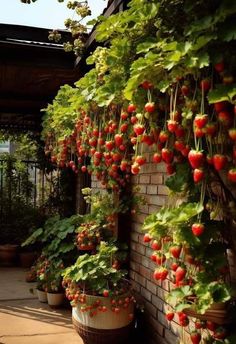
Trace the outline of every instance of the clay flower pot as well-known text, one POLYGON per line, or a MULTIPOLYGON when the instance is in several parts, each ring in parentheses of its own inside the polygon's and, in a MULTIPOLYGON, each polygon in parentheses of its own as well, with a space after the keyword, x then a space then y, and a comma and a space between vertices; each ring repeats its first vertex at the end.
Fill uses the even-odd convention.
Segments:
POLYGON ((55 308, 59 307, 64 303, 65 297, 64 293, 53 293, 47 292, 47 297, 48 303, 51 308, 55 308))
POLYGON ((7 245, 0 245, 0 265, 5 266, 14 266, 16 260, 17 252, 18 245, 11 245, 5 244, 7 245))
POLYGON ((43 303, 47 303, 48 299, 47 301, 47 294, 46 292, 42 290, 36 289, 37 296, 39 301, 43 303))

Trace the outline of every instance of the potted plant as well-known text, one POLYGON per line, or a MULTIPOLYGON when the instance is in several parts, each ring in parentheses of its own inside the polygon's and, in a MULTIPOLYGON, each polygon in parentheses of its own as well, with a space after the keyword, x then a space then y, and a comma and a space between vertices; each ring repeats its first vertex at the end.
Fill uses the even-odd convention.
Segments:
POLYGON ((36 282, 37 282, 36 287, 36 293, 38 298, 40 302, 46 303, 47 301, 47 291, 46 293, 47 287, 47 282, 45 272, 47 267, 49 263, 45 256, 41 255, 38 259, 35 266, 36 274, 37 277, 36 282))
POLYGON ((62 279, 61 272, 64 267, 63 262, 61 261, 55 262, 51 261, 48 265, 45 274, 47 282, 47 287, 46 289, 47 293, 47 297, 48 303, 51 308, 55 308, 59 307, 63 304, 65 297, 64 288, 63 290, 62 283, 62 279))
POLYGON ((95 222, 97 221, 89 221, 91 222, 86 222, 81 224, 76 230, 77 234, 76 240, 78 249, 83 251, 85 250, 87 251, 94 250, 99 243, 100 241, 101 236, 100 231, 100 226, 95 222))
POLYGON ((79 257, 74 265, 66 269, 63 273, 63 285, 66 289, 66 296, 71 301, 72 307, 72 318, 75 328, 86 344, 95 344, 97 343, 104 344, 113 342, 118 343, 127 340, 132 323, 134 311, 134 299, 128 282, 124 279, 126 272, 122 270, 118 270, 112 266, 114 258, 118 248, 101 241, 97 254, 93 255, 86 254, 79 257))

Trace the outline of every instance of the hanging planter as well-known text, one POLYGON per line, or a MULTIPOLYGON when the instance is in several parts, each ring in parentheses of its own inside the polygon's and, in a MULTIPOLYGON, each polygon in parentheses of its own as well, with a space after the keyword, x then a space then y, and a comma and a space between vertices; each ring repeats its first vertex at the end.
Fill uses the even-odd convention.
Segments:
POLYGON ((213 303, 205 313, 203 314, 198 313, 193 307, 185 309, 183 311, 187 316, 196 318, 197 319, 205 321, 211 321, 219 325, 223 325, 231 322, 231 320, 229 316, 228 315, 227 303, 213 303))

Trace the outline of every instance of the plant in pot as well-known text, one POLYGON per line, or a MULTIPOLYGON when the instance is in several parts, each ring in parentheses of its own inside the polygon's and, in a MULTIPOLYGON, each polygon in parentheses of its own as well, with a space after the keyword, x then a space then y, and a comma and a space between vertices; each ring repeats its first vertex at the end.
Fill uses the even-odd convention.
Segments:
POLYGON ((87 250, 85 251, 95 250, 96 246, 99 244, 101 237, 99 224, 96 223, 96 221, 89 221, 91 222, 86 222, 81 224, 76 230, 77 234, 76 240, 77 244, 77 248, 80 250, 87 250))
POLYGON ((41 255, 37 260, 35 267, 36 273, 36 293, 38 298, 40 302, 46 303, 47 301, 47 291, 46 293, 47 287, 47 281, 45 272, 49 264, 48 259, 43 255, 41 255))
POLYGON ((107 344, 112 342, 116 343, 120 343, 127 340, 132 324, 134 309, 134 299, 128 282, 124 278, 127 272, 113 267, 114 258, 118 248, 112 245, 101 241, 97 254, 92 255, 86 254, 79 257, 74 265, 67 268, 63 273, 63 285, 66 289, 66 296, 71 301, 72 307, 72 317, 73 323, 77 331, 83 339, 85 344, 107 344))
POLYGON ((58 260, 57 262, 53 261, 50 261, 50 262, 47 266, 45 273, 47 284, 46 290, 47 292, 47 297, 48 303, 51 308, 55 308, 59 307, 63 304, 65 299, 65 295, 64 290, 62 286, 62 278, 61 274, 62 270, 64 267, 62 260, 58 260))

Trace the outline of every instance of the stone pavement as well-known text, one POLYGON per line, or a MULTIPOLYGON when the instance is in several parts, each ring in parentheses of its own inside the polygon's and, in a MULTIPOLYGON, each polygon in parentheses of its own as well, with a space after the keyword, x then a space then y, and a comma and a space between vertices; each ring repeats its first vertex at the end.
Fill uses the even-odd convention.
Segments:
POLYGON ((71 309, 65 309, 52 310, 47 304, 40 303, 36 298, 29 290, 34 287, 34 284, 25 282, 25 276, 26 270, 19 268, 0 268, 0 344, 82 344, 82 341, 73 328, 71 321, 71 309))

